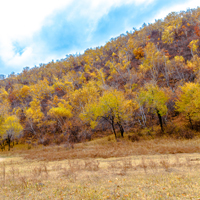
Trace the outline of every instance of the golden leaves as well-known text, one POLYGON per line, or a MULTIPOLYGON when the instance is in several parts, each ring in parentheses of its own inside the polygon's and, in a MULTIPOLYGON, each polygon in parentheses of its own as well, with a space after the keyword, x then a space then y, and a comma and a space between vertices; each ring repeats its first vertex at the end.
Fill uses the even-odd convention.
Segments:
POLYGON ((30 108, 25 111, 26 116, 30 119, 35 123, 40 123, 44 117, 44 115, 41 110, 40 101, 36 99, 33 99, 32 103, 31 101, 30 104, 30 108))
POLYGON ((175 106, 176 110, 184 114, 186 118, 189 118, 193 120, 199 120, 200 118, 200 85, 197 83, 193 83, 189 82, 191 83, 185 83, 185 85, 181 86, 180 85, 181 92, 178 97, 177 101, 175 102, 175 106))
POLYGON ((19 122, 19 120, 16 115, 13 115, 6 117, 2 125, 3 129, 1 130, 1 134, 6 137, 7 137, 7 133, 8 134, 15 136, 18 136, 21 132, 23 129, 23 128, 19 122))
POLYGON ((147 104, 145 105, 149 108, 153 108, 155 113, 157 110, 161 116, 166 115, 167 111, 167 107, 166 104, 169 98, 169 97, 164 90, 158 87, 157 85, 153 84, 147 84, 146 83, 145 88, 141 89, 139 95, 139 100, 141 104, 142 105, 147 104))
POLYGON ((193 56, 198 53, 198 49, 199 47, 198 42, 199 44, 199 39, 195 40, 193 40, 189 43, 188 47, 191 49, 191 53, 193 56))

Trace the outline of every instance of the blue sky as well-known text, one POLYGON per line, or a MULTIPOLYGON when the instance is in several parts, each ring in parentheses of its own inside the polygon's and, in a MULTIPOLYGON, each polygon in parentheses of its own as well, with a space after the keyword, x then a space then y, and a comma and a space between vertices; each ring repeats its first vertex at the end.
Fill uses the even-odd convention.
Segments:
POLYGON ((200 0, 111 0, 28 0, 7 0, 0 2, 0 25, 1 29, 0 34, 0 74, 8 75, 12 72, 19 73, 26 67, 30 67, 39 66, 40 63, 47 63, 53 60, 58 60, 66 57, 67 54, 83 53, 87 48, 91 48, 103 45, 111 39, 129 31, 132 31, 133 27, 139 28, 144 23, 152 23, 157 19, 164 18, 169 12, 185 10, 189 8, 197 8, 200 4, 200 0))

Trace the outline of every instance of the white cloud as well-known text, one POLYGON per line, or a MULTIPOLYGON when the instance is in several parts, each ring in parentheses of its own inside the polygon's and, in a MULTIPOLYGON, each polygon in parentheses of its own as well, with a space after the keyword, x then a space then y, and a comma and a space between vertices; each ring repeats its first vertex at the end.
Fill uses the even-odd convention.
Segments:
POLYGON ((73 1, 71 0, 59 0, 55 1, 43 0, 7 0, 3 1, 0 1, 0 25, 1 29, 0 34, 0 56, 2 61, 5 62, 5 65, 12 66, 12 68, 24 67, 24 65, 34 64, 30 60, 37 59, 34 54, 34 50, 32 47, 33 40, 32 39, 33 34, 38 32, 47 22, 45 19, 50 15, 67 6, 73 1), (26 46, 22 55, 15 52, 14 45, 15 42, 19 43, 22 46, 26 46))
POLYGON ((66 16, 66 18, 68 21, 72 21, 78 17, 78 18, 82 17, 87 18, 87 19, 89 22, 89 26, 85 28, 89 30, 88 36, 86 39, 86 41, 90 40, 90 39, 92 36, 93 31, 95 31, 99 20, 104 16, 108 14, 111 9, 114 8, 122 6, 122 5, 135 4, 135 6, 139 6, 142 5, 143 9, 151 3, 155 1, 156 0, 125 0, 127 1, 121 0, 83 0, 78 2, 74 0, 74 6, 70 13, 66 16))
POLYGON ((65 6, 66 6, 72 2, 72 0, 67 0, 69 1, 63 0, 52 1, 46 0, 8 0, 4 1, 0 1, 0 23, 1 29, 0 36, 6 36, 12 39, 21 39, 25 36, 32 35, 34 32, 39 30, 43 24, 44 23, 44 19, 51 14, 56 10, 61 9, 65 6))
POLYGON ((119 7, 123 5, 126 5, 134 3, 137 6, 141 5, 146 6, 155 1, 156 0, 125 0, 127 1, 121 0, 83 0, 78 3, 74 0, 74 8, 73 12, 69 13, 68 18, 68 19, 72 19, 73 17, 77 16, 77 14, 81 16, 86 16, 90 18, 90 19, 97 20, 109 12, 109 10, 113 7, 119 7), (78 10, 79 12, 76 11, 78 10))
POLYGON ((179 3, 176 5, 160 10, 156 16, 154 16, 154 19, 164 19, 169 13, 174 12, 178 12, 187 10, 189 8, 193 9, 194 8, 198 8, 196 7, 200 6, 200 1, 198 0, 189 0, 186 2, 181 4, 179 3))
MULTIPOLYGON (((7 66, 11 66, 15 68, 23 67, 27 65, 35 65, 41 62, 48 60, 41 57, 43 56, 38 53, 44 54, 44 50, 41 43, 36 47, 35 42, 32 37, 35 33, 39 32, 41 28, 45 25, 51 24, 51 16, 58 12, 59 10, 66 9, 68 6, 73 5, 73 9, 68 13, 66 13, 66 17, 68 20, 72 20, 77 17, 84 16, 89 20, 89 28, 91 33, 96 27, 98 20, 103 16, 108 13, 111 7, 118 7, 124 4, 129 4, 134 2, 137 6, 138 5, 145 2, 150 2, 153 0, 126 0, 128 1, 120 0, 79 0, 81 1, 73 0, 55 0, 57 1, 49 0, 6 0, 4 1, 0 1, 0 25, 1 29, 0 34, 0 55, 1 59, 7 66), (15 47, 14 44, 16 41, 20 46, 25 47, 21 55, 15 51, 15 47)), ((55 55, 42 55, 46 57, 53 56, 55 57, 55 55)))

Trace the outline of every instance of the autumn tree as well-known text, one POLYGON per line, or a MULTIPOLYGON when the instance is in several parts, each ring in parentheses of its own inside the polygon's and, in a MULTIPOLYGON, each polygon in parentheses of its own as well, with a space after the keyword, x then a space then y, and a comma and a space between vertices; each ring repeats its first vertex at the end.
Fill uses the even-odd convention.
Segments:
POLYGON ((9 114, 9 112, 11 108, 11 107, 10 103, 8 99, 9 95, 7 91, 3 88, 0 88, 0 116, 2 116, 2 117, 6 115, 7 114, 9 114))
POLYGON ((47 98, 51 98, 52 96, 53 91, 53 87, 51 86, 50 85, 48 80, 46 79, 42 80, 39 80, 37 83, 37 84, 32 85, 30 88, 30 93, 33 99, 39 99, 41 100, 47 98))
POLYGON ((193 56, 198 53, 198 49, 199 47, 198 42, 199 44, 199 39, 195 40, 193 40, 189 43, 189 47, 191 51, 192 56, 193 56))
POLYGON ((181 91, 178 95, 178 98, 176 102, 175 103, 175 107, 178 112, 183 113, 184 116, 188 119, 192 129, 194 128, 193 123, 193 122, 198 121, 200 120, 200 85, 197 83, 193 83, 189 82, 184 84, 186 85, 180 86, 181 91))
POLYGON ((199 55, 194 55, 190 61, 187 61, 187 66, 189 69, 193 69, 192 70, 196 75, 200 70, 200 57, 197 56, 199 55))
POLYGON ((162 34, 162 39, 163 43, 172 44, 174 40, 174 36, 175 34, 173 26, 170 26, 166 27, 162 34))
POLYGON ((68 102, 67 102, 63 99, 59 100, 55 100, 57 99, 57 96, 55 96, 54 99, 55 107, 53 107, 48 111, 47 115, 51 117, 52 119, 56 121, 57 125, 62 131, 63 132, 64 132, 64 128, 65 122, 66 119, 72 117, 72 106, 68 104, 70 103, 68 102))
POLYGON ((158 117, 160 125, 162 132, 164 131, 162 119, 162 115, 163 116, 167 114, 167 104, 166 106, 169 97, 165 91, 157 86, 154 82, 154 84, 148 83, 150 84, 146 84, 145 87, 140 90, 139 96, 139 100, 141 105, 145 105, 151 112, 156 114, 158 117))
POLYGON ((25 111, 26 118, 31 128, 31 130, 35 135, 36 133, 34 127, 35 124, 38 128, 41 126, 43 118, 44 118, 44 115, 42 111, 41 112, 41 108, 40 101, 39 100, 34 98, 32 102, 30 102, 30 107, 26 110, 25 111))
POLYGON ((82 88, 76 90, 70 93, 70 95, 69 99, 70 103, 73 107, 73 112, 77 115, 81 113, 83 111, 86 104, 89 104, 93 102, 98 98, 99 98, 100 94, 102 91, 101 87, 99 86, 97 81, 90 81, 86 84, 83 84, 82 88))
POLYGON ((17 116, 14 115, 6 117, 1 126, 3 127, 1 131, 1 134, 4 139, 6 139, 6 140, 8 144, 8 150, 10 150, 10 144, 11 142, 14 138, 19 136, 23 129, 23 128, 19 122, 19 118, 18 120, 17 116))
POLYGON ((150 42, 149 42, 144 49, 144 53, 145 57, 141 59, 142 63, 140 66, 140 71, 144 73, 150 72, 152 78, 155 82, 158 78, 159 72, 161 67, 168 58, 160 52, 157 48, 154 43, 150 42))
POLYGON ((24 86, 20 89, 18 95, 17 93, 18 98, 22 101, 26 100, 28 98, 30 94, 30 87, 26 85, 22 85, 24 86))
POLYGON ((127 120, 130 115, 131 106, 132 102, 130 100, 126 100, 123 92, 115 90, 111 90, 109 91, 105 91, 103 95, 95 102, 90 102, 92 103, 86 105, 85 107, 85 111, 80 114, 80 118, 89 122, 92 128, 96 128, 95 127, 100 119, 105 119, 111 126, 116 139, 117 138, 116 129, 115 125, 116 126, 117 124, 120 130, 122 138, 123 136, 124 131, 123 124, 124 120, 127 120))
POLYGON ((182 19, 181 14, 179 14, 175 12, 172 12, 170 13, 166 16, 164 20, 166 28, 167 27, 172 26, 173 29, 172 29, 177 35, 178 33, 178 31, 182 24, 182 19))

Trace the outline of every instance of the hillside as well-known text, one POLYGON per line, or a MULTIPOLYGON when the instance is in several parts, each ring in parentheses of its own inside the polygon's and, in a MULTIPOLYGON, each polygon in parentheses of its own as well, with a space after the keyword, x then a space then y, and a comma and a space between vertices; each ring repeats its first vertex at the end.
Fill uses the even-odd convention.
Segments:
POLYGON ((140 30, 136 30, 132 33, 123 34, 116 38, 111 40, 104 46, 93 49, 87 49, 82 55, 69 55, 64 59, 46 64, 30 69, 26 67, 20 75, 13 74, 4 80, 0 80, 0 131, 2 138, 6 138, 8 143, 19 136, 26 139, 31 138, 45 145, 52 143, 59 144, 63 142, 74 143, 109 134, 114 133, 116 138, 125 133, 135 132, 134 136, 129 137, 134 141, 144 135, 153 137, 163 135, 171 135, 176 138, 184 137, 190 139, 199 134, 200 110, 200 48, 200 8, 185 12, 171 13, 162 20, 157 20, 154 24, 143 25, 140 30))

